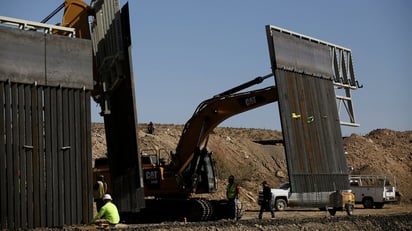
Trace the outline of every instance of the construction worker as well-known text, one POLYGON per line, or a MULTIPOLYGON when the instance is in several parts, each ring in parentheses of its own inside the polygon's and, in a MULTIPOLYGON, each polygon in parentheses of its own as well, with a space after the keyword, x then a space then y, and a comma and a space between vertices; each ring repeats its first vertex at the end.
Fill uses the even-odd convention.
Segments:
POLYGON ((263 192, 263 200, 261 204, 259 215, 258 219, 262 219, 263 211, 266 209, 270 211, 271 213, 271 218, 273 219, 275 218, 275 214, 273 210, 272 203, 272 193, 270 188, 266 181, 264 181, 262 182, 263 192))
POLYGON ((93 194, 94 200, 96 204, 96 209, 98 213, 104 204, 103 197, 107 192, 107 184, 104 179, 104 177, 105 176, 101 175, 99 176, 98 176, 97 180, 94 186, 94 190, 93 194))
POLYGON ((236 184, 234 180, 234 176, 232 174, 228 179, 228 183, 226 191, 226 195, 229 202, 229 206, 230 210, 229 219, 235 219, 237 216, 236 212, 237 202, 239 195, 240 185, 236 184))
POLYGON ((120 218, 117 207, 113 202, 112 204, 112 198, 110 194, 105 194, 102 199, 103 199, 104 203, 103 207, 99 210, 98 214, 92 219, 91 223, 95 223, 96 225, 103 226, 109 225, 111 226, 115 226, 119 223, 120 219, 120 218))
POLYGON ((154 126, 152 122, 151 120, 147 127, 147 133, 152 134, 154 133, 154 126))

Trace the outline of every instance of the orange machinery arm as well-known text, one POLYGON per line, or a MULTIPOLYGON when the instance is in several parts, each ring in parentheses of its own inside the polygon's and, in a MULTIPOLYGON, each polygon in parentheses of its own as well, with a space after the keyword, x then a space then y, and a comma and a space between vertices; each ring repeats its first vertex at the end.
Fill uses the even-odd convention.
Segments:
POLYGON ((234 93, 254 85, 260 83, 267 78, 273 76, 273 74, 262 77, 258 77, 251 81, 222 93, 202 102, 197 108, 192 117, 186 123, 176 149, 176 153, 172 156, 173 164, 177 169, 177 174, 182 174, 187 168, 194 156, 194 151, 204 144, 212 130, 225 120, 230 117, 276 101, 278 100, 277 89, 275 86, 268 87, 256 90, 238 93, 234 93))
POLYGON ((65 0, 64 5, 64 12, 62 20, 62 26, 68 27, 76 29, 76 37, 86 39, 91 39, 91 35, 89 26, 88 17, 92 14, 92 10, 90 6, 81 0, 65 0))

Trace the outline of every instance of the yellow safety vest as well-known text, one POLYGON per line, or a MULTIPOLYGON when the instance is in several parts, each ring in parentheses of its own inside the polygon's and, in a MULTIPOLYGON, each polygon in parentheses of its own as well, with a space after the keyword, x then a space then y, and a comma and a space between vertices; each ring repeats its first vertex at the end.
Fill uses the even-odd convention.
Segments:
POLYGON ((230 199, 235 199, 237 194, 237 186, 234 182, 233 184, 229 184, 227 187, 227 198, 230 199))

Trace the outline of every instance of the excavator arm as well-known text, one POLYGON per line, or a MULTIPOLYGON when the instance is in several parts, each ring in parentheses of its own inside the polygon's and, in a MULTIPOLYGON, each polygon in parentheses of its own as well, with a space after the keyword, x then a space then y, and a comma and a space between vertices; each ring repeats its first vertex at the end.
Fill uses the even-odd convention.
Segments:
MULTIPOLYGON (((194 185, 188 188, 194 191, 209 191, 196 189, 198 177, 197 178, 198 169, 202 166, 201 162, 206 158, 211 159, 206 156, 206 150, 207 140, 210 132, 222 122, 230 117, 265 105, 277 101, 277 88, 273 86, 245 92, 237 92, 256 84, 260 83, 267 78, 273 76, 273 73, 264 77, 259 77, 251 81, 231 89, 202 102, 197 108, 192 116, 185 125, 183 131, 176 149, 176 153, 172 155, 172 166, 175 166, 177 175, 182 177, 181 182, 185 182, 185 188, 189 185, 194 185)), ((209 181, 215 177, 209 175, 209 181)), ((206 174, 212 174, 210 172, 206 174)))
POLYGON ((277 90, 275 86, 265 88, 236 94, 215 97, 201 103, 195 113, 185 125, 174 156, 175 165, 180 166, 178 173, 182 173, 187 167, 193 157, 194 151, 196 148, 200 148, 203 143, 207 138, 211 131, 222 122, 230 117, 256 108, 277 101, 277 90))

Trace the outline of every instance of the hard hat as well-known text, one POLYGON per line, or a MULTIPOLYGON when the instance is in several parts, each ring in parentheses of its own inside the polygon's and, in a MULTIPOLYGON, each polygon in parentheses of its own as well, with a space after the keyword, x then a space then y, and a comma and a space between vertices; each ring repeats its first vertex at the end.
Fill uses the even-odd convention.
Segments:
POLYGON ((103 199, 104 200, 112 200, 112 198, 110 194, 104 194, 103 199))

